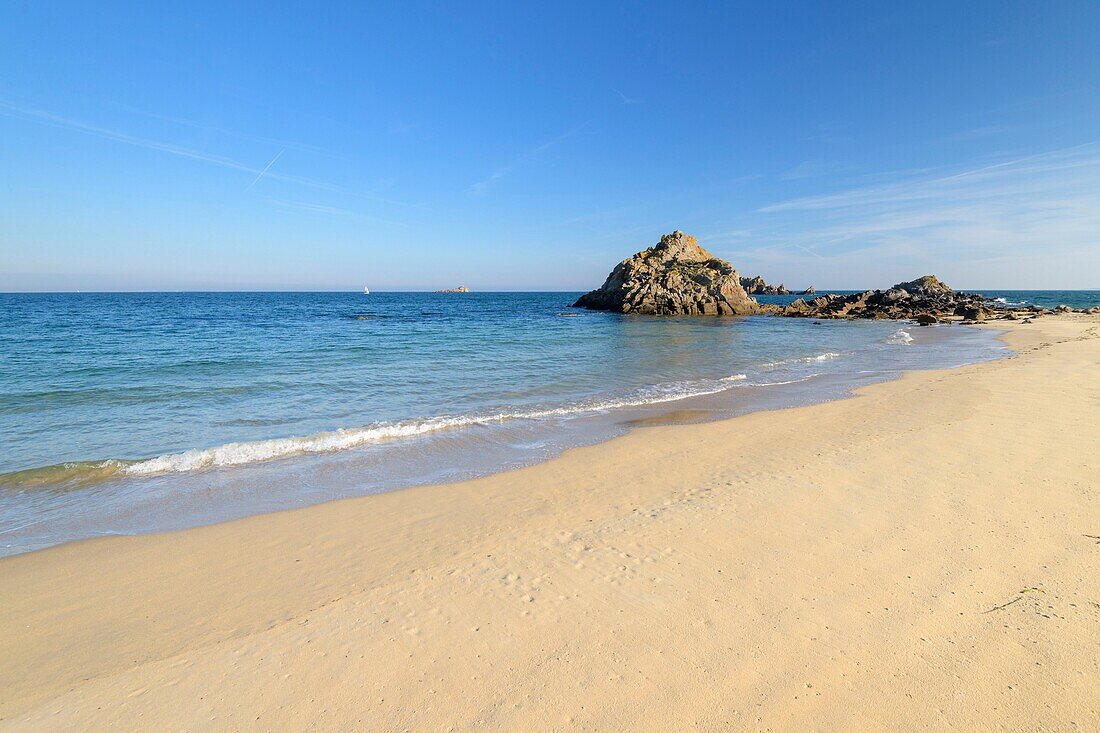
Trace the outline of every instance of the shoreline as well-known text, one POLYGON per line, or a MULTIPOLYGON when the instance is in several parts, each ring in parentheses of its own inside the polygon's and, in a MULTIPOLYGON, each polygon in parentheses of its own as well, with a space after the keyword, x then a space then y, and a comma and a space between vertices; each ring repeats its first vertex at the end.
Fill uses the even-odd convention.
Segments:
POLYGON ((0 627, 0 649, 10 661, 0 676, 0 727, 136 728, 146 716, 176 727, 319 726, 514 728, 536 718, 548 728, 777 726, 888 727, 891 720, 924 727, 1066 726, 1100 720, 1088 693, 1100 680, 1087 648, 1099 640, 1100 600, 1086 590, 1100 557, 1083 535, 1098 534, 1097 488, 1086 463, 1100 448, 1089 368, 1097 366, 1097 318, 1074 316, 1019 324, 995 323, 1016 354, 955 369, 918 372, 859 388, 848 398, 700 423, 635 427, 628 434, 524 467, 454 484, 425 485, 165 533, 80 540, 0 560, 0 596, 9 600, 0 627), (1057 531, 1034 533, 1054 518, 1057 531))
MULTIPOLYGON (((866 344, 849 351, 835 341, 817 345, 821 353, 737 366, 746 372, 724 377, 694 376, 634 388, 630 394, 590 397, 543 407, 490 408, 481 412, 409 418, 302 435, 278 436, 161 453, 138 459, 110 458, 47 466, 0 476, 0 495, 0 517, 12 528, 0 533, 0 557, 10 557, 99 536, 138 535, 182 530, 263 514, 426 485, 467 481, 552 460, 570 449, 601 444, 626 434, 633 427, 665 423, 668 415, 695 411, 698 422, 722 420, 754 412, 810 405, 851 396, 859 387, 893 379, 913 370, 943 369, 1005 357, 1010 351, 993 328, 977 330, 949 325, 927 329, 894 322, 876 325, 884 332, 871 348, 890 344, 881 355, 868 352, 866 344), (4 478, 34 476, 51 482, 57 473, 62 483, 4 485, 4 478), (248 462, 203 466, 200 459, 234 460, 243 456, 248 462), (371 437, 380 431, 397 433, 395 441, 371 437), (129 471, 135 467, 162 466, 162 471, 129 471), (493 432, 493 439, 477 436, 483 427, 493 432), (399 437, 406 432, 419 435, 411 442, 399 437), (16 501, 24 491, 27 506, 16 501), (682 394, 665 394, 669 386, 682 394)), ((872 327, 871 323, 827 322, 818 331, 872 327)), ((800 323, 793 327, 810 331, 808 324, 800 323)))

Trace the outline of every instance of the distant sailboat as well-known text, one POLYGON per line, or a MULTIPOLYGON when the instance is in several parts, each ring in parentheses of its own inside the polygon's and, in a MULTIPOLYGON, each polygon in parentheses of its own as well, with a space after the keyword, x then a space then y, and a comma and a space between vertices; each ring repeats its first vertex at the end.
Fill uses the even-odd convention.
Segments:
POLYGON ((369 288, 365 286, 364 285, 363 292, 365 294, 370 294, 369 288))

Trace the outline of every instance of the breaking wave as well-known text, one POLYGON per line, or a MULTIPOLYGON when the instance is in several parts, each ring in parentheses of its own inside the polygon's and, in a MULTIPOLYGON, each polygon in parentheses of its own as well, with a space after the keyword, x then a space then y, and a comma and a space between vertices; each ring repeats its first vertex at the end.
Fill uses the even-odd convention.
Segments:
POLYGON ((910 345, 914 340, 908 332, 903 329, 899 329, 892 333, 885 341, 885 343, 897 345, 910 345))
POLYGON ((817 355, 790 359, 764 363, 761 366, 769 369, 790 364, 824 362, 845 356, 845 354, 834 352, 825 352, 817 355))
POLYGON ((360 427, 334 430, 303 436, 232 442, 211 448, 195 449, 139 460, 113 460, 69 463, 0 475, 0 487, 17 490, 57 484, 75 486, 119 476, 148 476, 254 464, 298 455, 341 451, 387 440, 412 437, 445 430, 516 420, 562 418, 674 401, 713 394, 729 389, 732 383, 745 381, 748 375, 740 373, 721 378, 665 383, 637 390, 618 399, 589 400, 553 408, 495 412, 471 415, 445 416, 376 423, 360 427))

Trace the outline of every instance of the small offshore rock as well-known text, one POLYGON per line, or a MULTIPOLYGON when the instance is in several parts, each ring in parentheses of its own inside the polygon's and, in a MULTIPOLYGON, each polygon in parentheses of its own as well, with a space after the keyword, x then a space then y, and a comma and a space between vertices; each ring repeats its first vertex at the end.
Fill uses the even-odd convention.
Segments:
POLYGON ((601 287, 583 295, 575 302, 573 307, 628 313, 663 315, 746 315, 779 310, 763 308, 745 292, 737 272, 729 263, 716 257, 700 246, 695 238, 678 230, 662 237, 659 243, 620 262, 610 273, 601 287))
POLYGON ((791 291, 782 283, 777 286, 769 284, 760 276, 755 276, 751 277, 740 277, 740 283, 747 293, 751 295, 763 294, 766 295, 780 295, 791 294, 791 291))

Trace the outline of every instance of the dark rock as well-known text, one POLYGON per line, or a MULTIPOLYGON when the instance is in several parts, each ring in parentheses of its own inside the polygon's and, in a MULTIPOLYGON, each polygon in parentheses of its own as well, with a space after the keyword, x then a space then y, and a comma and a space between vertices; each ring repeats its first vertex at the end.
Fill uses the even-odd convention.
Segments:
POLYGON ((980 321, 985 320, 985 315, 984 311, 980 306, 970 305, 963 305, 955 309, 954 314, 961 316, 968 321, 980 321))
POLYGON ((801 295, 812 295, 816 293, 815 287, 811 286, 797 294, 801 295))
POLYGON ((748 294, 755 294, 778 295, 792 293, 782 283, 777 286, 766 283, 762 277, 757 276, 751 277, 740 277, 740 284, 748 294))
POLYGON ((994 312, 985 307, 982 295, 954 292, 934 276, 928 275, 912 281, 899 283, 888 290, 872 290, 850 295, 827 294, 808 301, 800 299, 780 310, 780 315, 792 317, 826 318, 905 319, 914 320, 923 325, 930 325, 958 315, 971 321, 982 320, 994 312))
POLYGON ((911 281, 895 284, 892 289, 898 289, 903 290, 912 295, 934 295, 938 294, 949 295, 955 293, 952 289, 933 275, 926 275, 911 281))
POLYGON ((573 307, 629 313, 667 315, 739 315, 759 313, 767 311, 745 293, 736 270, 727 262, 717 258, 701 247, 693 236, 677 231, 662 237, 659 243, 619 263, 611 272, 601 287, 580 297, 573 307))
POLYGON ((906 299, 910 297, 910 295, 908 291, 904 289, 895 287, 888 290, 882 295, 882 302, 889 303, 893 303, 897 301, 906 299))

